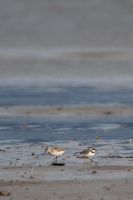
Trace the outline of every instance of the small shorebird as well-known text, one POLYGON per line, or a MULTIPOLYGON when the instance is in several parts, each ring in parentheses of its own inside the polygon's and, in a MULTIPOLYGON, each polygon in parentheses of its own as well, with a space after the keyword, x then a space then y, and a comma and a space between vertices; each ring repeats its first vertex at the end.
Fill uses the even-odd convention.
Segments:
POLYGON ((45 149, 45 151, 42 155, 46 152, 53 156, 55 156, 54 161, 55 159, 57 164, 57 157, 61 157, 59 156, 62 155, 67 149, 68 148, 63 148, 55 146, 51 147, 52 146, 47 146, 45 149))
POLYGON ((88 147, 88 148, 80 152, 73 153, 75 154, 73 155, 79 154, 78 156, 78 158, 80 154, 81 155, 84 157, 87 157, 89 159, 93 162, 93 160, 91 159, 95 154, 96 149, 93 147, 88 147))

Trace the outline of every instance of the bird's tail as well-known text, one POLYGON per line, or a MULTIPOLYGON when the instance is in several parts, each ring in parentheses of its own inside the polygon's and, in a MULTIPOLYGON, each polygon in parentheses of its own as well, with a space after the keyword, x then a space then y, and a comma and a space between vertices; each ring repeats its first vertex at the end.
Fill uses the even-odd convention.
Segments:
POLYGON ((72 155, 76 155, 80 153, 81 152, 77 152, 72 155))

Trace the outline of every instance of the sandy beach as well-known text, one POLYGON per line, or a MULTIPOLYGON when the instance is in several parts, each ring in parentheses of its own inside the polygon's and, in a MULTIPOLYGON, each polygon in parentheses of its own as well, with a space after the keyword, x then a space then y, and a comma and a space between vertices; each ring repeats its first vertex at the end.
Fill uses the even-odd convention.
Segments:
POLYGON ((5 197, 0 196, 1 200, 6 199, 11 199, 11 198, 15 200, 20 199, 30 199, 28 200, 37 199, 43 199, 41 198, 48 199, 69 199, 67 198, 75 199, 80 200, 78 199, 89 200, 93 200, 93 199, 97 200, 101 199, 108 200, 114 199, 115 200, 121 199, 122 200, 128 199, 131 200, 133 195, 132 188, 133 181, 124 179, 125 180, 92 180, 84 181, 78 180, 69 181, 63 180, 65 181, 42 181, 37 182, 35 181, 26 181, 28 182, 22 181, 8 182, 0 183, 0 191, 4 191, 8 190, 9 194, 10 195, 5 197))
POLYGON ((53 168, 53 175, 57 173, 60 176, 65 173, 70 173, 71 167, 67 166, 63 167, 54 167, 48 166, 36 167, 34 168, 33 177, 31 177, 30 173, 31 167, 0 167, 1 173, 6 174, 9 170, 12 174, 12 177, 9 181, 7 177, 7 181, 1 180, 0 183, 0 199, 12 199, 17 200, 18 198, 22 200, 23 199, 30 199, 28 200, 37 199, 64 199, 91 200, 95 199, 96 200, 109 200, 113 199, 116 200, 120 199, 123 200, 128 199, 132 199, 133 192, 132 189, 133 179, 127 178, 132 174, 133 168, 128 166, 124 167, 116 166, 105 166, 91 167, 87 164, 88 165, 76 166, 72 168, 77 173, 77 178, 70 178, 70 180, 62 180, 58 177, 56 180, 45 180, 45 176, 49 170, 49 168, 53 168), (124 173, 126 177, 122 178, 114 178, 118 172, 124 173), (82 174, 85 173, 86 179, 80 179, 80 174, 82 174), (42 178, 38 178, 38 174, 42 174, 42 178), (99 176, 100 172, 101 174, 100 179, 99 176), (104 177, 106 173, 106 178, 104 177), (3 191, 3 196, 1 195, 3 191))
POLYGON ((103 200, 101 199, 108 200, 112 200, 112 199, 116 200, 120 199, 123 200, 127 199, 132 200, 132 194, 133 196, 132 187, 133 181, 131 180, 124 179, 120 180, 98 180, 94 179, 96 180, 90 180, 86 181, 82 180, 65 181, 67 180, 61 181, 37 181, 39 182, 33 181, 22 181, 8 182, 0 183, 0 192, 4 191, 9 193, 9 196, 0 196, 1 200, 7 199, 11 199, 11 198, 15 200, 20 199, 27 199, 31 200, 36 199, 65 199, 65 200, 69 198, 79 200, 94 200, 92 199, 99 200, 103 200))

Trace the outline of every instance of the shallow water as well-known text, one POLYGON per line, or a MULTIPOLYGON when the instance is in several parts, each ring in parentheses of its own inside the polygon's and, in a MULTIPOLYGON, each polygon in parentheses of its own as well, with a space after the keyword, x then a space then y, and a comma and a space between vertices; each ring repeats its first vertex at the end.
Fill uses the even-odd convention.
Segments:
MULTIPOLYGON (((129 140, 132 138, 132 119, 129 117, 109 117, 96 117, 92 118, 76 117, 45 117, 41 118, 37 117, 19 117, 14 116, 10 117, 0 117, 0 140, 1 150, 5 150, 5 152, 1 151, 1 155, 0 159, 1 165, 10 164, 11 160, 16 162, 16 164, 33 165, 46 164, 54 159, 50 156, 46 155, 43 157, 40 155, 44 152, 44 148, 48 145, 58 145, 63 147, 67 147, 70 149, 64 154, 71 156, 76 152, 84 149, 88 146, 94 145, 98 151, 96 154, 96 161, 98 161, 102 156, 106 156, 110 154, 116 155, 116 153, 123 157, 128 157, 133 156, 133 152, 132 150, 133 144, 130 144, 129 140), (40 161, 34 160, 33 151, 35 155, 40 157, 40 161), (26 128, 23 127, 22 123, 28 123, 26 128), (101 139, 95 139, 97 135, 101 139), (15 160, 18 158, 18 161, 15 160)), ((71 162, 77 162, 72 160, 71 162)))
MULTIPOLYGON (((0 115, 0 162, 3 167, 1 173, 1 180, 25 180, 29 179, 31 167, 34 167, 33 173, 35 177, 42 180, 75 179, 94 179, 94 174, 91 172, 97 167, 104 166, 124 166, 128 169, 116 171, 114 169, 106 170, 96 168, 97 172, 96 179, 106 178, 131 178, 132 174, 127 171, 132 166, 133 144, 129 142, 133 137, 132 128, 133 130, 132 116, 124 115, 125 116, 111 115, 87 116, 67 116, 67 115, 55 117, 47 116, 15 116, 17 115, 7 116, 0 115), (57 168, 49 167, 49 166, 53 161, 53 157, 47 154, 43 155, 44 149, 48 145, 58 145, 69 149, 57 161, 62 162, 66 165, 62 174, 62 167, 57 168), (78 158, 72 155, 75 153, 93 145, 97 149, 93 164, 87 159, 78 158), (108 158, 108 155, 118 155, 124 158, 108 158), (17 167, 19 168, 7 170, 6 166, 17 167), (20 169, 21 166, 28 167, 20 169), (99 139, 95 139, 98 135, 99 139), (40 166, 38 170, 37 166, 40 166)), ((54 105, 58 106, 93 105, 132 105, 133 100, 132 88, 109 88, 84 85, 80 86, 54 86, 50 85, 44 86, 25 85, 21 86, 9 86, 1 85, 0 96, 0 103, 1 107, 20 106, 47 106, 54 105)))
MULTIPOLYGON (((101 155, 106 155, 110 153, 117 154, 112 147, 113 146, 120 155, 128 156, 132 156, 132 144, 129 144, 129 141, 132 136, 132 116, 107 116, 89 117, 75 116, 47 117, 17 116, 0 116, 0 141, 1 149, 6 150, 6 160, 3 152, 0 160, 2 165, 8 163, 10 159, 7 155, 13 152, 12 158, 21 157, 23 163, 23 159, 31 160, 31 145, 35 146, 35 152, 43 152, 44 148, 41 148, 49 145, 59 145, 71 148, 68 154, 70 155, 79 149, 83 149, 88 146, 95 145, 99 150, 100 148, 101 155), (100 140, 95 140, 96 135, 100 137, 100 140), (25 122, 27 126, 22 126, 25 122), (27 155, 27 148, 29 153, 27 155)), ((82 105, 98 105, 96 104, 109 105, 132 105, 133 95, 132 89, 118 89, 110 88, 110 89, 86 86, 46 86, 1 86, 0 95, 0 105, 5 107, 12 106, 21 106, 26 105, 33 106, 37 106, 41 105, 45 106, 56 105, 61 106, 65 105, 69 106, 82 105)), ((38 165, 32 160, 32 164, 38 165)))
POLYGON ((54 86, 54 84, 48 85, 43 84, 41 85, 25 85, 19 86, 11 85, 13 86, 5 85, 0 85, 0 106, 4 107, 13 106, 69 106, 73 106, 82 105, 80 106, 89 105, 133 105, 133 90, 132 86, 130 87, 115 86, 106 87, 106 85, 99 85, 94 86, 90 85, 78 85, 72 86, 65 84, 67 85, 61 86, 62 85, 55 83, 58 84, 54 86))

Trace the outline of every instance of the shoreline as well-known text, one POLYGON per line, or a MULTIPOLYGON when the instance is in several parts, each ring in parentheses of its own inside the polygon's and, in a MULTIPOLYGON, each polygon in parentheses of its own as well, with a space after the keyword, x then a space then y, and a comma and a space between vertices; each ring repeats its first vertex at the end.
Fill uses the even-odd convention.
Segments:
POLYGON ((133 106, 15 106, 13 107, 0 107, 0 115, 7 115, 5 116, 12 115, 16 115, 39 116, 67 116, 71 115, 78 116, 89 116, 94 115, 92 116, 99 115, 133 115, 133 106))

